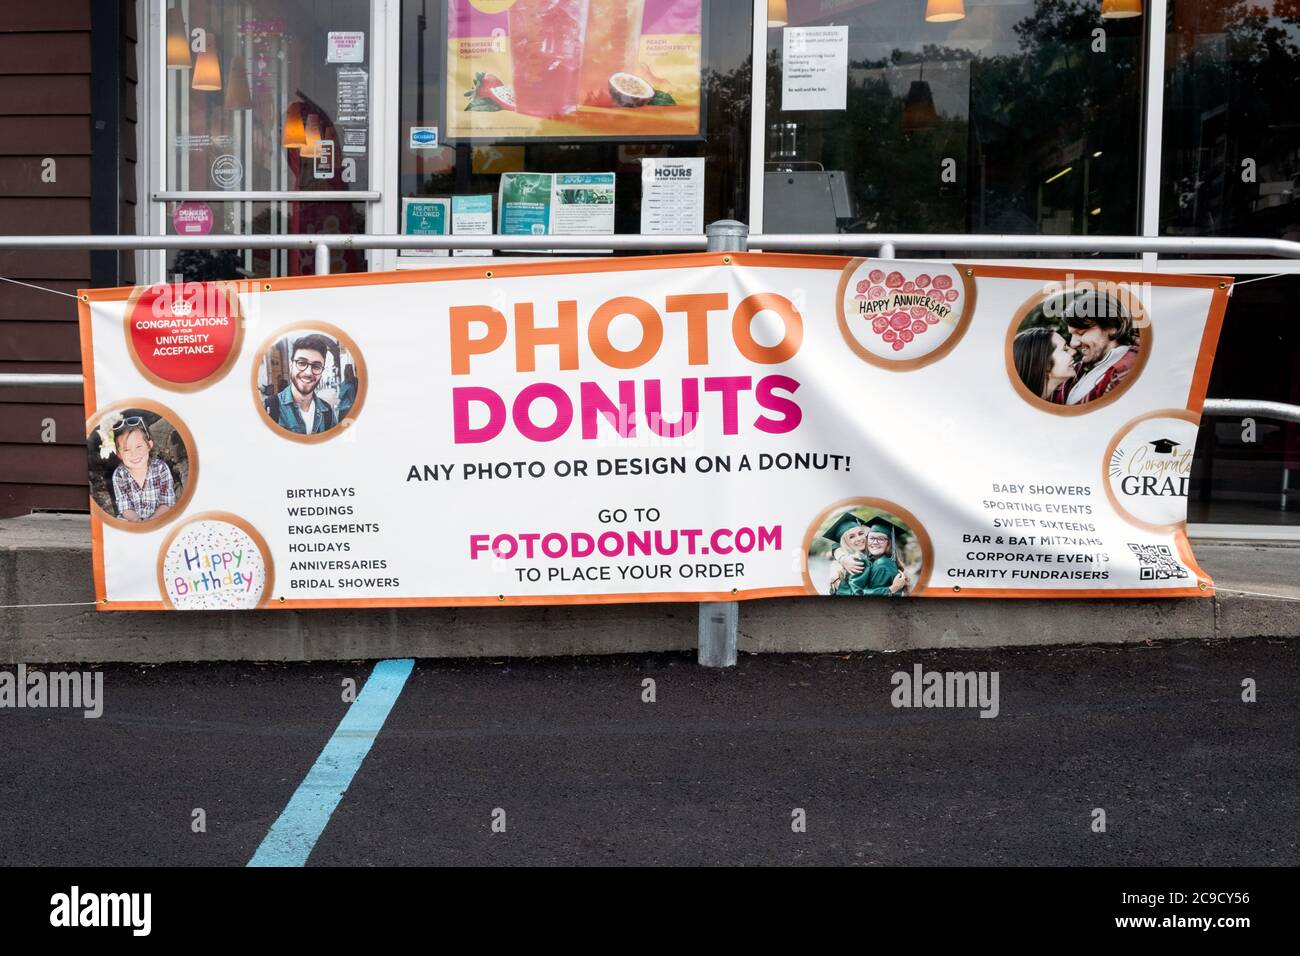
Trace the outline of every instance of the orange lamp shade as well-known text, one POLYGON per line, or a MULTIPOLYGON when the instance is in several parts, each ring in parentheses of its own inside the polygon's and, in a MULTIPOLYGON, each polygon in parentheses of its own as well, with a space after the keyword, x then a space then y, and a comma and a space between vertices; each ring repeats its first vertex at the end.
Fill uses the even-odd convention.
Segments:
POLYGON ((169 9, 167 14, 166 59, 167 67, 173 69, 189 69, 192 64, 192 58, 189 37, 180 8, 179 6, 169 9))
POLYGON ((784 27, 789 23, 787 0, 768 0, 768 7, 767 16, 769 28, 775 28, 784 27))
POLYGON ((1107 19, 1120 19, 1141 16, 1143 12, 1141 0, 1102 0, 1101 17, 1107 19))
POLYGON ((301 103, 293 102, 288 107, 285 114, 282 138, 282 146, 287 149, 302 149, 307 145, 305 128, 302 116, 301 103))
POLYGON ((195 62, 191 86, 194 90, 214 92, 222 90, 222 80, 219 60, 214 50, 209 49, 200 54, 195 62))
POLYGON ((232 59, 228 75, 224 105, 227 110, 243 110, 251 108, 251 95, 243 56, 237 56, 232 59))
POLYGON ((965 17, 965 13, 963 0, 927 0, 925 15, 926 22, 950 22, 960 20, 965 17))
POLYGON ((301 156, 305 158, 317 158, 320 154, 321 130, 319 120, 315 113, 310 113, 305 122, 306 145, 301 149, 301 156))

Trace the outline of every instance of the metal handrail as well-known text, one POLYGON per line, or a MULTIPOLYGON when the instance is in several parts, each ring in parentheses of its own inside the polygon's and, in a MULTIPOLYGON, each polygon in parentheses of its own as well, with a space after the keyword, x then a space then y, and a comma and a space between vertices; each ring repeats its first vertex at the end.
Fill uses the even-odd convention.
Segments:
MULTIPOLYGON (((320 245, 331 251, 354 249, 484 249, 534 251, 590 251, 593 246, 622 251, 705 250, 707 235, 649 235, 645 234, 544 236, 481 235, 419 236, 400 234, 296 234, 253 236, 211 235, 202 236, 50 235, 0 236, 0 249, 85 250, 242 249, 313 249, 320 245)), ((746 234, 749 245, 766 250, 876 250, 907 251, 958 249, 976 252, 1041 252, 1107 254, 1165 253, 1170 254, 1263 256, 1300 259, 1300 243, 1280 239, 1177 237, 1004 235, 966 234, 746 234)))
MULTIPOLYGON (((749 234, 745 224, 729 220, 710 224, 705 235, 649 235, 643 234, 560 236, 457 235, 449 236, 419 236, 384 234, 291 234, 256 236, 128 236, 122 235, 0 236, 0 249, 90 250, 237 249, 308 249, 318 253, 318 270, 328 269, 328 252, 352 249, 484 249, 514 251, 590 251, 593 245, 614 250, 697 251, 709 248, 712 235, 714 248, 745 249, 747 244, 766 250, 857 251, 875 249, 888 258, 898 251, 959 249, 977 252, 1154 253, 1213 255, 1260 255, 1300 259, 1300 242, 1259 238, 925 234, 749 234)), ((1206 399, 1205 416, 1256 416, 1300 423, 1300 406, 1268 401, 1229 399, 1206 399)), ((0 386, 81 387, 82 375, 53 373, 0 373, 0 386)), ((154 199, 201 198, 209 194, 156 193, 154 199)), ((293 193, 291 199, 336 198, 332 193, 293 193)), ((368 192, 337 194, 356 201, 368 201, 368 192)), ((231 192, 211 195, 226 200, 239 200, 243 194, 231 192)))
POLYGON ((234 202, 238 201, 263 202, 379 202, 382 198, 382 192, 361 190, 357 191, 324 190, 292 191, 221 190, 203 191, 173 190, 154 192, 151 197, 154 202, 234 202))
POLYGON ((1214 417, 1259 417, 1300 423, 1300 406, 1280 402, 1244 399, 1207 399, 1204 404, 1203 415, 1214 417))
POLYGON ((590 252, 594 247, 624 250, 675 250, 698 251, 706 249, 707 237, 703 235, 614 235, 531 236, 487 235, 424 236, 381 234, 300 234, 251 235, 227 235, 186 236, 176 235, 132 236, 99 235, 95 236, 0 236, 0 249, 151 251, 156 250, 197 249, 313 250, 320 246, 330 251, 357 249, 393 249, 460 248, 536 251, 565 250, 590 252))

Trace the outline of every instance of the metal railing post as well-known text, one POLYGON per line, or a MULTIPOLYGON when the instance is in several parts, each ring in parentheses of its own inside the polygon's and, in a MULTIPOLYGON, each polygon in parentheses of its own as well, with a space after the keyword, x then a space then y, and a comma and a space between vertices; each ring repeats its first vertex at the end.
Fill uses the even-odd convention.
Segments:
MULTIPOLYGON (((738 625, 738 601, 724 602, 701 602, 698 607, 698 645, 697 658, 699 665, 709 667, 734 667, 737 661, 738 625)), ((748 228, 746 224, 731 219, 710 223, 706 228, 707 252, 746 252, 748 245, 748 228)))
POLYGON ((894 243, 890 242, 883 242, 879 248, 879 257, 883 259, 892 259, 896 258, 896 249, 894 243))
POLYGON ((319 276, 330 274, 330 247, 325 243, 317 243, 315 246, 315 274, 319 276))

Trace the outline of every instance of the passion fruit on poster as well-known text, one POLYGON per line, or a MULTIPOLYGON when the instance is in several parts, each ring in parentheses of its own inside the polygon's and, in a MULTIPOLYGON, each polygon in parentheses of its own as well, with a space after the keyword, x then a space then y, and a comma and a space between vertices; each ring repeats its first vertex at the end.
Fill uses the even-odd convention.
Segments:
POLYGON ((609 87, 611 95, 615 102, 622 106, 633 107, 639 107, 647 105, 655 97, 655 90, 649 82, 633 74, 622 72, 616 72, 609 78, 609 87))

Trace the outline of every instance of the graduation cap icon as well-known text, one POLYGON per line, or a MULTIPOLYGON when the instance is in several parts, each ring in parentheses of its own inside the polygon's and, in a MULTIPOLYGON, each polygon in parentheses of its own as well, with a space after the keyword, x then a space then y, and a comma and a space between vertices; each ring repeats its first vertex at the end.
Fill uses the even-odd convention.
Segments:
POLYGON ((1172 454, 1174 448, 1180 445, 1179 442, 1168 439, 1159 439, 1148 442, 1153 448, 1155 454, 1162 455, 1167 455, 1172 454))

